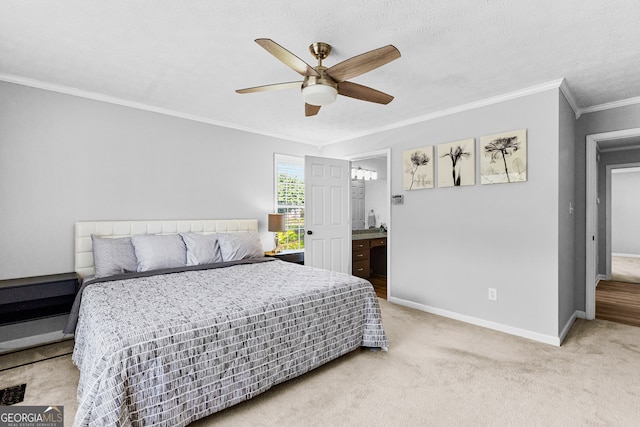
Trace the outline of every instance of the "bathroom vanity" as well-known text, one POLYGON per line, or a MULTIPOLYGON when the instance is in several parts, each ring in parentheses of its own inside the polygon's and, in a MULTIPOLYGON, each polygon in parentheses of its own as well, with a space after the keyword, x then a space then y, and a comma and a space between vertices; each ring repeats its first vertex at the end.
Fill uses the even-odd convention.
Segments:
POLYGON ((352 237, 352 274, 359 277, 368 278, 372 275, 377 275, 386 276, 387 272, 387 233, 376 230, 354 230, 352 237))

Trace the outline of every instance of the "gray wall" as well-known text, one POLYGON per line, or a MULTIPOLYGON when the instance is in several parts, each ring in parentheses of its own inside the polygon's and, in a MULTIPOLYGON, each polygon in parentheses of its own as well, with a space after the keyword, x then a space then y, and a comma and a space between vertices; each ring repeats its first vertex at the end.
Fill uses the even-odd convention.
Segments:
MULTIPOLYGON (((549 91, 361 138, 345 143, 323 147, 322 155, 336 157, 368 152, 391 147, 391 165, 392 194, 405 194, 405 205, 392 206, 391 229, 391 251, 392 269, 390 279, 391 296, 428 307, 553 337, 558 337, 558 313, 559 163, 559 90, 549 91), (528 129, 528 182, 508 184, 481 185, 476 172, 476 186, 410 191, 402 191, 402 152, 414 148, 474 137, 478 148, 478 139, 482 136, 522 128, 528 129), (490 301, 487 296, 489 287, 497 288, 498 301, 490 301)), ((477 172, 480 155, 477 151, 477 172)))
MULTIPOLYGON (((252 176, 272 175, 272 152, 334 156, 358 154, 392 146, 392 193, 406 195, 406 205, 393 207, 391 225, 395 228, 391 295, 421 304, 546 334, 555 334, 568 313, 571 293, 561 285, 571 281, 558 262, 566 225, 561 213, 567 210, 566 175, 553 166, 565 164, 567 127, 566 109, 555 90, 323 148, 321 152, 310 146, 7 83, 0 83, 0 234, 0 279, 72 271, 73 222, 77 220, 227 217, 257 217, 264 231, 264 216, 273 209, 273 186, 270 180, 253 180, 252 176), (525 183, 402 192, 402 150, 525 127, 529 132, 529 181, 525 183), (498 302, 487 302, 486 288, 498 287, 498 302), (497 271, 497 281, 487 281, 497 271)), ((584 310, 585 226, 585 135, 640 127, 640 104, 583 115, 577 122, 575 137, 575 271, 574 307, 584 310)))
POLYGON ((311 146, 57 93, 23 86, 0 82, 0 279, 49 274, 73 271, 73 225, 78 220, 244 218, 258 218, 265 246, 272 242, 265 225, 267 214, 274 209, 273 181, 264 177, 273 177, 273 153, 278 152, 294 155, 319 154, 318 150, 311 146))
POLYGON ((585 150, 586 136, 594 134, 619 130, 636 128, 640 127, 640 104, 633 105, 585 114, 578 119, 576 129, 576 149, 575 153, 576 159, 575 165, 576 171, 575 179, 576 209, 576 230, 575 235, 576 247, 576 262, 575 281, 576 285, 575 304, 581 311, 585 309, 586 230, 586 212, 585 208, 586 186, 586 154, 585 150))
POLYGON ((640 256, 640 171, 633 172, 613 173, 611 177, 612 199, 611 208, 612 218, 611 222, 612 244, 612 253, 629 254, 640 256))
POLYGON ((578 308, 575 304, 575 190, 575 114, 563 95, 559 94, 560 109, 559 113, 559 203, 558 207, 559 229, 558 239, 559 257, 559 271, 558 282, 559 313, 558 332, 565 326, 578 308))

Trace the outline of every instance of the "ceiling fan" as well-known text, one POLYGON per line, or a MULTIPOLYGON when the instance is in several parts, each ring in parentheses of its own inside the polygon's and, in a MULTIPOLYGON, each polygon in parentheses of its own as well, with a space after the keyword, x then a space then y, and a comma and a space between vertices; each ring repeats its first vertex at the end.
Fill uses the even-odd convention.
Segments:
POLYGON ((387 104, 393 100, 393 96, 347 80, 377 68, 400 57, 400 52, 392 44, 364 53, 341 62, 329 68, 322 65, 322 61, 331 53, 331 46, 323 42, 314 43, 309 46, 310 53, 318 60, 318 65, 313 67, 272 40, 261 38, 254 41, 282 62, 304 77, 304 81, 287 82, 235 90, 241 94, 293 88, 301 88, 305 103, 305 116, 313 116, 317 114, 322 106, 327 105, 335 101, 338 94, 356 99, 383 104, 387 104))

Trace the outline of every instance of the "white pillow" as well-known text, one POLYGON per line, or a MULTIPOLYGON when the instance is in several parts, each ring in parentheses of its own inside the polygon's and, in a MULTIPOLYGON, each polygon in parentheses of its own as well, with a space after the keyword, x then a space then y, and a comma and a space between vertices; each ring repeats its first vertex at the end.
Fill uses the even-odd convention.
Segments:
POLYGON ((131 237, 137 259, 137 271, 140 272, 165 268, 169 268, 182 267, 186 265, 186 249, 185 244, 181 236, 176 233, 171 235, 135 235, 131 237))
POLYGON ((218 236, 215 234, 211 234, 205 235, 193 233, 179 233, 186 245, 187 255, 187 265, 196 265, 222 262, 222 257, 218 240, 218 236))
POLYGON ((96 278, 110 276, 130 272, 135 272, 137 269, 137 262, 135 253, 131 238, 127 237, 121 238, 102 238, 91 234, 95 272, 94 274, 96 278))
POLYGON ((257 258, 264 257, 264 251, 259 237, 257 232, 249 231, 251 232, 223 233, 218 233, 218 239, 220 246, 223 261, 232 261, 250 258, 257 258))

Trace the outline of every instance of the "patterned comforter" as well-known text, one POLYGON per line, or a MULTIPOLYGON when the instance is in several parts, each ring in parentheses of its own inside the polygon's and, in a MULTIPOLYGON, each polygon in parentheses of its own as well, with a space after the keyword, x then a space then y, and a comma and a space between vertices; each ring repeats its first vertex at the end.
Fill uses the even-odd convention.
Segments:
POLYGON ((81 370, 78 392, 79 406, 74 426, 141 425, 182 426, 266 391, 274 385, 300 375, 361 346, 387 347, 377 299, 370 282, 352 276, 275 260, 265 262, 94 283, 84 288, 75 335, 74 362, 81 370))

